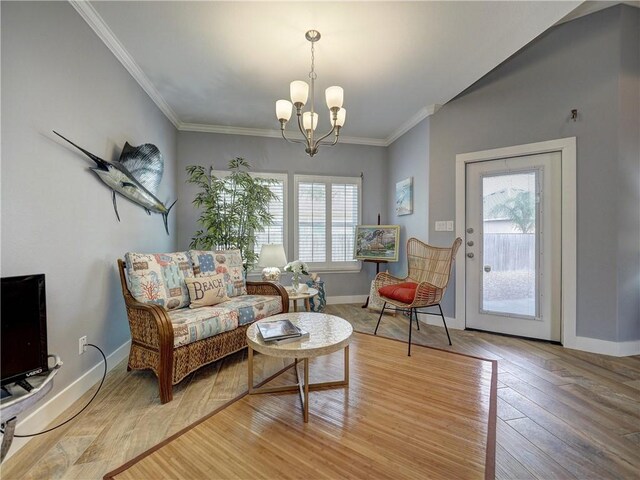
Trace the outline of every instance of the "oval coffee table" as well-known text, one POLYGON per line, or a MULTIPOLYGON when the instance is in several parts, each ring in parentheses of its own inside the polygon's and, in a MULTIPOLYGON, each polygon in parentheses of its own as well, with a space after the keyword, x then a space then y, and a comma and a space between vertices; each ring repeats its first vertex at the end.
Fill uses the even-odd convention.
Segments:
POLYGON ((348 386, 349 382, 349 345, 353 332, 351 324, 342 318, 321 313, 300 312, 281 314, 269 317, 259 322, 266 322, 287 319, 300 328, 309 332, 309 337, 293 342, 280 345, 263 341, 256 325, 258 322, 253 323, 246 332, 248 347, 248 376, 249 394, 256 394, 280 392, 299 392, 302 404, 304 423, 308 422, 308 398, 310 390, 348 386), (254 350, 268 356, 296 359, 290 367, 295 367, 297 385, 254 388, 253 377, 253 354, 254 350), (338 381, 309 384, 309 359, 315 357, 326 355, 340 350, 344 348, 344 380, 338 381), (299 358, 303 360, 303 376, 302 383, 298 371, 299 358))

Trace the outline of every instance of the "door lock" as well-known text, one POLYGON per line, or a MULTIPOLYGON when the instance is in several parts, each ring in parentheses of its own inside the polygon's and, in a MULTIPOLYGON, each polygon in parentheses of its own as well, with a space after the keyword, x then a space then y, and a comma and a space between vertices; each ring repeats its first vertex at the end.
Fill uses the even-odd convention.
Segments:
POLYGON ((466 232, 470 234, 472 234, 474 231, 474 229, 470 227, 466 229, 466 232))
POLYGON ((472 252, 468 252, 470 253, 467 253, 467 257, 469 258, 473 258, 474 256, 474 254, 472 252))
POLYGON ((484 271, 488 273, 490 272, 492 268, 491 265, 484 265, 484 271))
POLYGON ((467 245, 471 247, 472 246, 474 245, 474 242, 470 240, 470 241, 467 242, 467 245))

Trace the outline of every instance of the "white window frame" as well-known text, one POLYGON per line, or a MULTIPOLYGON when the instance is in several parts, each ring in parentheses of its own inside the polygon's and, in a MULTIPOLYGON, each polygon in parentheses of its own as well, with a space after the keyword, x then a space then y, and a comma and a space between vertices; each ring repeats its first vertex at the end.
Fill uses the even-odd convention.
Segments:
POLYGON ((325 199, 326 215, 325 244, 327 261, 323 262, 307 262, 310 270, 316 272, 327 272, 331 273, 344 272, 359 272, 362 268, 362 262, 358 260, 347 262, 334 262, 330 260, 332 257, 332 210, 331 185, 349 183, 358 185, 358 216, 357 225, 361 224, 362 214, 363 195, 362 186, 362 178, 359 176, 338 176, 310 175, 296 174, 294 177, 294 196, 293 200, 294 212, 294 259, 299 258, 298 203, 298 188, 300 182, 305 182, 322 183, 326 185, 326 194, 325 199))
MULTIPOLYGON (((288 234, 289 230, 288 213, 289 209, 288 200, 288 173, 256 172, 249 172, 249 176, 256 178, 272 179, 283 182, 283 244, 285 252, 288 252, 288 234)), ((228 177, 231 173, 231 171, 225 170, 213 170, 212 173, 215 177, 222 178, 228 177)), ((258 273, 262 270, 255 265, 249 273, 250 274, 258 273)))

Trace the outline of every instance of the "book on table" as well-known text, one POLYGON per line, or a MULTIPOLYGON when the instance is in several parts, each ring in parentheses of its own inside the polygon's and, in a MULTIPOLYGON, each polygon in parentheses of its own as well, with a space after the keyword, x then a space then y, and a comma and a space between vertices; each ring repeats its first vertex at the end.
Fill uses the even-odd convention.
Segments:
POLYGON ((272 341, 290 338, 300 337, 301 333, 300 329, 291 323, 291 321, 287 319, 281 319, 283 320, 265 321, 257 322, 257 327, 262 337, 266 341, 272 341))
POLYGON ((299 329, 300 333, 300 335, 291 337, 283 338, 269 342, 278 345, 283 345, 285 344, 307 340, 310 336, 308 331, 301 329, 299 329))

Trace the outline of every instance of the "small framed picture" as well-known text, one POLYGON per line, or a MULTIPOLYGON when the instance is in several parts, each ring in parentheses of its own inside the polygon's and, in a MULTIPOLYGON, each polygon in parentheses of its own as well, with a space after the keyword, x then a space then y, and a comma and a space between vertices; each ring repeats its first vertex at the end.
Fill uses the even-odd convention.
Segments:
POLYGON ((394 262, 398 261, 399 240, 400 225, 356 225, 355 251, 354 255, 357 260, 381 260, 390 262, 394 262))
POLYGON ((412 192, 413 188, 412 181, 412 177, 403 180, 396 183, 396 198, 395 196, 396 211, 397 215, 407 215, 412 213, 412 192))

